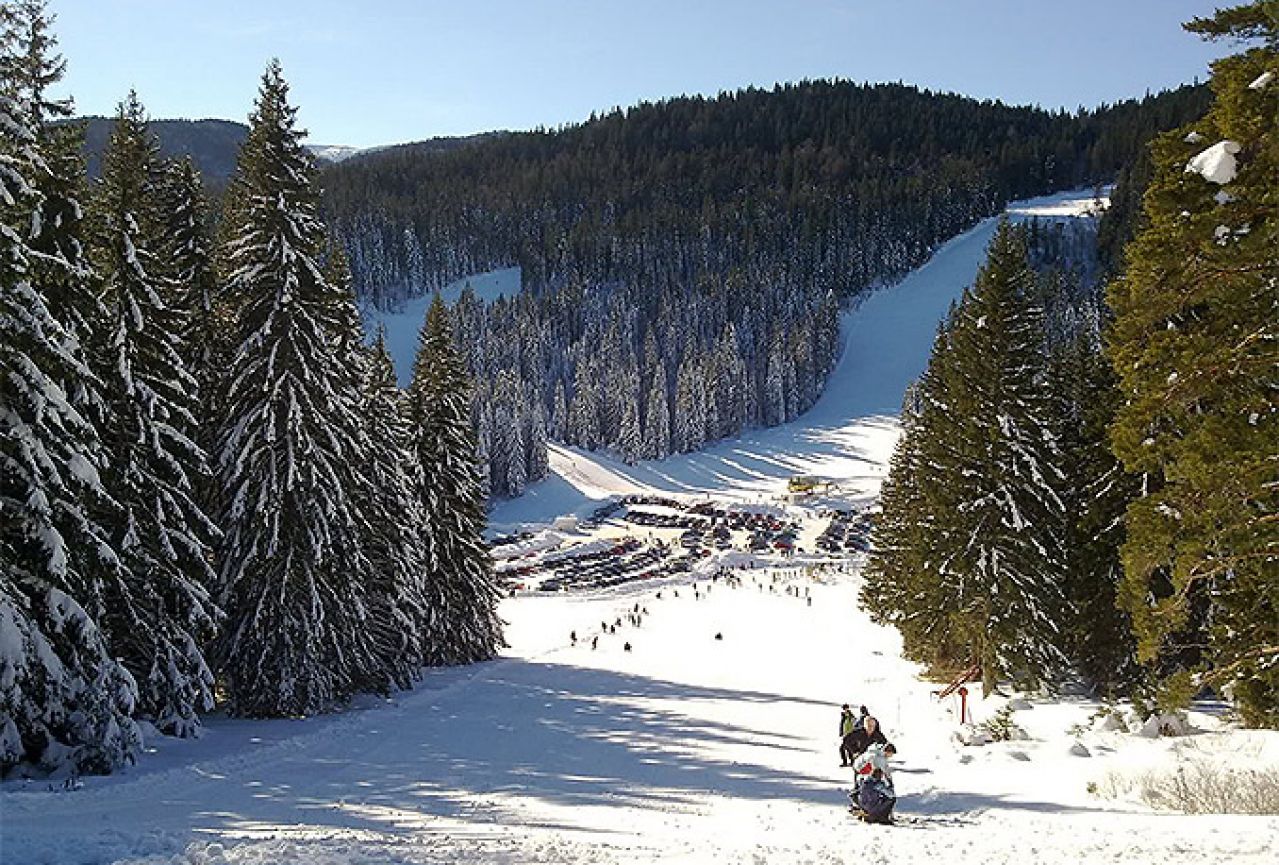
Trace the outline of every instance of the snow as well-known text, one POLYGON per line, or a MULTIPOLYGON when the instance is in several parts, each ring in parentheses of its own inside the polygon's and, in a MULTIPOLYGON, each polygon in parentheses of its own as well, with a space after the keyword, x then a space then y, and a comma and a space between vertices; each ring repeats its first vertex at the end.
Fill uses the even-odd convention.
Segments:
POLYGON ((1237 172, 1237 161, 1235 156, 1241 149, 1238 143, 1227 139, 1219 142, 1206 149, 1190 160, 1185 169, 1185 173, 1198 173, 1208 181, 1219 184, 1225 184, 1234 180, 1237 172))
POLYGON ((341 162, 365 151, 366 149, 344 145, 331 145, 313 144, 306 145, 306 149, 317 159, 333 163, 341 162))
MULTIPOLYGON (((856 603, 861 580, 856 561, 822 569, 812 557, 787 564, 726 550, 715 564, 742 567, 740 587, 692 575, 596 590, 520 593, 503 601, 509 647, 495 662, 430 672, 413 692, 362 700, 343 713, 304 720, 250 721, 211 716, 199 741, 149 736, 141 764, 116 776, 84 778, 64 789, 36 781, 0 784, 0 845, 5 863, 124 863, 128 865, 379 865, 387 863, 801 863, 1078 863, 1271 863, 1279 817, 1179 816, 1156 812, 1135 798, 1137 771, 1180 765, 1188 753, 1279 766, 1279 733, 1231 730, 1218 704, 1201 705, 1185 719, 1187 737, 1148 737, 1089 698, 1015 696, 1013 720, 1026 739, 965 745, 989 739, 982 726, 1010 700, 971 689, 967 709, 974 726, 958 725, 958 697, 938 700, 916 666, 902 658, 897 632, 871 623, 856 603), (836 725, 841 703, 868 704, 900 751, 892 766, 903 822, 894 828, 859 824, 846 812, 851 773, 838 765, 836 725), (598 626, 635 608, 648 608, 642 624, 601 635, 598 626), (696 581, 701 591, 656 592, 696 581), (600 641, 569 643, 570 630, 600 641)), ((552 522, 567 511, 591 512, 608 496, 639 490, 666 491, 685 501, 703 497, 802 520, 801 542, 826 526, 826 500, 842 496, 844 506, 872 501, 898 430, 894 416, 905 383, 922 369, 935 324, 975 271, 995 225, 987 222, 951 242, 908 280, 874 295, 845 320, 846 351, 824 397, 800 421, 693 454, 631 468, 563 447, 555 449, 555 475, 497 511, 508 522, 552 522), (798 472, 836 480, 842 488, 808 504, 778 504, 785 477, 798 472)), ((623 530, 612 521, 577 535, 533 533, 522 550, 535 554, 623 530)))
POLYGON ((1259 90, 1263 89, 1271 83, 1275 79, 1275 74, 1269 70, 1260 75, 1248 85, 1251 90, 1259 90))
MULTIPOLYGON (((364 309, 363 322, 366 334, 371 338, 376 334, 379 326, 385 328, 387 346, 395 367, 398 384, 403 387, 411 382, 413 360, 416 354, 419 334, 434 295, 430 293, 405 302, 401 308, 393 311, 364 309)), ((520 268, 514 267, 476 274, 457 280, 440 291, 445 304, 454 305, 468 284, 472 288, 479 300, 489 303, 503 297, 510 297, 520 293, 522 277, 520 268)))

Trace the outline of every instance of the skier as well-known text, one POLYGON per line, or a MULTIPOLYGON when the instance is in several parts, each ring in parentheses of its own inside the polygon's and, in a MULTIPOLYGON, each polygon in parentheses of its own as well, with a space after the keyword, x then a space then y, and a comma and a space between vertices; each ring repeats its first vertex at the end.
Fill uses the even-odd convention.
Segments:
POLYGON ((870 715, 868 709, 864 704, 859 707, 859 714, 854 724, 854 729, 863 730, 865 729, 865 721, 870 715))
POLYGON ((574 630, 570 632, 571 643, 574 647, 577 643, 577 638, 576 631, 574 630))

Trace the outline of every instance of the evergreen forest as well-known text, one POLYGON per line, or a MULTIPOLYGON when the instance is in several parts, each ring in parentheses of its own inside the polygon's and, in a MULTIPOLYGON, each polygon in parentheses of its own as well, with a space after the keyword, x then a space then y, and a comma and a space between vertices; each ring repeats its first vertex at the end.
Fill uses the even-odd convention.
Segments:
POLYGON ((1276 382, 1279 359, 1279 115, 1273 81, 1279 66, 1279 9, 1259 1, 1187 23, 1187 30, 1244 46, 1213 65, 1211 105, 1205 115, 1157 137, 1148 154, 1128 168, 1094 242, 1046 237, 1042 230, 1001 226, 975 283, 939 329, 927 370, 905 401, 901 438, 884 488, 863 601, 878 619, 900 629, 908 655, 942 673, 979 665, 987 691, 1007 680, 1052 689, 1077 677, 1103 695, 1134 698, 1150 711, 1174 711, 1198 695, 1226 696, 1249 726, 1279 725, 1279 480, 1276 382), (1089 247, 1096 250, 1097 264, 1080 268, 1089 247))
POLYGON ((64 73, 43 0, 0 3, 0 776, 105 773, 138 759, 145 729, 184 738, 201 734, 201 715, 216 706, 243 717, 301 717, 338 708, 355 694, 410 687, 426 668, 491 658, 503 644, 497 585, 483 538, 483 490, 469 415, 468 380, 445 310, 437 308, 423 334, 419 373, 409 393, 396 389, 383 348, 366 346, 344 256, 321 221, 315 167, 304 147, 279 63, 267 67, 213 235, 202 181, 191 160, 165 160, 137 95, 122 99, 94 181, 87 181, 80 125, 66 122, 72 106, 49 95, 64 73))
POLYGON ((876 285, 891 283, 922 263, 937 245, 1002 209, 1010 199, 1107 183, 1137 158, 1150 136, 1201 115, 1208 91, 1200 85, 1070 114, 1017 107, 903 86, 819 80, 620 108, 563 129, 496 135, 444 153, 431 143, 393 148, 333 166, 324 173, 326 214, 350 255, 355 290, 365 303, 385 308, 476 272, 518 265, 526 291, 485 306, 470 297, 458 307, 460 346, 477 383, 474 419, 494 496, 517 495, 545 471, 547 438, 633 460, 698 450, 709 442, 794 419, 816 400, 837 357, 839 312, 876 285))

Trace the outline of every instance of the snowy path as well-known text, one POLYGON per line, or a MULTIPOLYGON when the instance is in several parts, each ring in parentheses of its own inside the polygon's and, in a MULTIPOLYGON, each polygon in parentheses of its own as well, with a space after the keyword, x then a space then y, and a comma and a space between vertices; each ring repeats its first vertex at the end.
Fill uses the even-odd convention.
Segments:
MULTIPOLYGON (((972 750, 951 743, 952 706, 935 702, 901 654, 896 633, 872 625, 857 607, 855 572, 818 583, 788 572, 775 587, 748 577, 738 590, 720 583, 696 600, 686 585, 633 585, 609 591, 517 597, 503 603, 511 647, 497 662, 431 673, 417 690, 316 720, 257 722, 213 718, 200 742, 160 741, 139 767, 118 777, 85 779, 81 790, 54 791, 39 783, 0 785, 0 858, 5 864, 126 862, 132 865, 372 865, 376 863, 843 863, 1071 863, 1101 859, 1130 863, 1271 862, 1279 818, 1159 816, 1139 806, 1098 802, 1085 789, 1120 765, 1165 759, 1173 743, 1108 733, 1084 733, 1093 758, 1070 756, 1067 729, 1096 708, 1086 703, 1039 704, 1017 715, 1033 739, 972 750), (839 702, 869 703, 901 750, 900 809, 917 821, 893 828, 858 825, 844 808, 849 770, 839 768, 835 735, 839 702), (587 638, 637 604, 650 610, 642 626, 570 646, 569 631, 587 638), (812 606, 783 589, 790 582, 812 594, 812 606)), ((556 476, 502 510, 504 521, 545 520, 617 491, 653 489, 753 499, 796 470, 840 478, 869 497, 877 486, 897 431, 892 417, 905 382, 922 368, 936 320, 973 274, 994 224, 985 223, 952 243, 903 284, 869 299, 848 322, 847 348, 826 395, 800 422, 648 466, 628 467, 566 449, 556 449, 556 476)), ((1254 756, 1274 759, 1279 739, 1257 738, 1254 756)))

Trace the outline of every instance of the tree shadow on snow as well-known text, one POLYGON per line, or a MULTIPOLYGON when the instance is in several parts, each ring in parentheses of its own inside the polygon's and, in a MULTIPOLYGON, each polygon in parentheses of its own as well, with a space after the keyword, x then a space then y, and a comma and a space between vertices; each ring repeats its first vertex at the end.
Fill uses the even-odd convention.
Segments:
MULTIPOLYGON (((192 815, 198 832, 235 835, 261 825, 372 831, 382 833, 429 833, 432 817, 454 817, 479 825, 522 823, 528 799, 569 814, 572 808, 637 808, 662 811, 692 809, 709 795, 838 805, 843 793, 825 777, 785 772, 751 759, 752 753, 808 750, 795 735, 750 725, 751 704, 806 701, 769 693, 694 686, 606 670, 506 659, 485 665, 469 680, 462 700, 456 692, 423 689, 401 696, 397 706, 367 715, 368 723, 354 726, 340 744, 323 741, 225 779, 225 807, 192 815), (707 720, 680 710, 687 700, 729 702, 740 724, 707 720), (736 761, 708 755, 717 746, 749 746, 736 761)), ((591 826, 555 824, 553 820, 535 825, 596 832, 591 826)))
POLYGON ((1073 814, 1096 813, 1116 814, 1123 813, 1110 808, 1072 806, 1058 802, 1028 801, 966 791, 960 792, 931 790, 920 794, 907 794, 899 797, 898 806, 902 812, 926 816, 954 816, 983 811, 1024 811, 1053 814, 1073 814))

